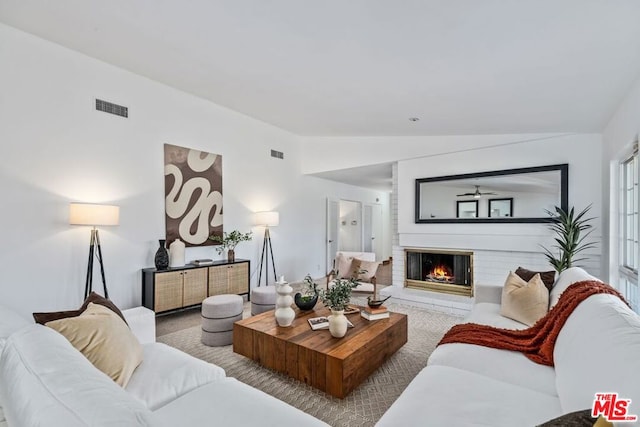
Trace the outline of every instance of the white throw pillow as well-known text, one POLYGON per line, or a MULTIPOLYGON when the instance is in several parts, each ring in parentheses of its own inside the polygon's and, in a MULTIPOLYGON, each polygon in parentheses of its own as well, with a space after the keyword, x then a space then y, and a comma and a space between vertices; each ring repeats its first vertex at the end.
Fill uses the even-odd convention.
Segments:
POLYGON ((544 284, 538 272, 527 282, 514 273, 510 272, 503 288, 502 296, 501 315, 531 326, 547 313, 549 298, 548 290, 544 284))

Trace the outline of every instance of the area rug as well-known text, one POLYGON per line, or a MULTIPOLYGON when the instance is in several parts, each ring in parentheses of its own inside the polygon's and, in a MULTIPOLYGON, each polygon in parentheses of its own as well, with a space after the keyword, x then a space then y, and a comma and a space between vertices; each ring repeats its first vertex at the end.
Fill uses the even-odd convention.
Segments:
MULTIPOLYGON (((459 317, 420 309, 400 304, 386 304, 390 310, 408 315, 408 342, 403 347, 364 382, 344 399, 335 398, 296 380, 262 367, 255 362, 232 352, 232 346, 218 347, 208 347, 200 343, 200 326, 195 326, 159 337, 158 341, 177 348, 198 358, 215 364, 223 368, 227 375, 263 391, 335 427, 350 426, 373 426, 398 397, 416 375, 426 364, 427 360, 437 343, 449 328, 460 321, 459 317)), ((364 304, 364 298, 358 297, 351 300, 356 304, 364 304)))

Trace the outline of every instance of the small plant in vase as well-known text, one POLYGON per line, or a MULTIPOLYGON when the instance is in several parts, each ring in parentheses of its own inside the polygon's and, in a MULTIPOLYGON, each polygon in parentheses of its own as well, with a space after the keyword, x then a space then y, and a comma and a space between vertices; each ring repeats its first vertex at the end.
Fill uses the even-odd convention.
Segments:
POLYGON ((220 256, 227 249, 227 257, 228 261, 234 261, 235 257, 235 248, 240 242, 244 241, 248 241, 252 240, 252 232, 242 233, 237 230, 233 230, 232 232, 228 233, 224 232, 222 236, 211 235, 208 239, 220 244, 216 248, 216 250, 220 256))
POLYGON ((352 291, 358 284, 355 278, 349 279, 334 279, 332 286, 328 286, 327 290, 320 291, 320 298, 325 306, 331 309, 332 314, 329 317, 329 329, 332 336, 339 338, 343 337, 346 333, 348 325, 344 312, 350 301, 352 291))
POLYGON ((299 292, 295 294, 294 301, 297 307, 301 310, 312 310, 316 304, 319 296, 319 292, 317 288, 317 284, 308 273, 303 280, 303 286, 302 293, 299 292))

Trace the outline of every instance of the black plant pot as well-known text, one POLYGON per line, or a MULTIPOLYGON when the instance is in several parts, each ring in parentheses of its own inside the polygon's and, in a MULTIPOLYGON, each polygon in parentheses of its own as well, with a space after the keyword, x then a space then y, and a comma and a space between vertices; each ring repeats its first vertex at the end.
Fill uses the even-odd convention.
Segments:
POLYGON ((312 310, 316 304, 318 300, 318 295, 316 294, 312 299, 308 300, 303 300, 302 295, 301 293, 296 293, 294 297, 294 301, 297 307, 301 310, 305 311, 312 310))
POLYGON ((165 247, 165 240, 159 240, 159 247, 155 255, 154 262, 157 270, 166 270, 169 265, 169 256, 167 251, 165 247))

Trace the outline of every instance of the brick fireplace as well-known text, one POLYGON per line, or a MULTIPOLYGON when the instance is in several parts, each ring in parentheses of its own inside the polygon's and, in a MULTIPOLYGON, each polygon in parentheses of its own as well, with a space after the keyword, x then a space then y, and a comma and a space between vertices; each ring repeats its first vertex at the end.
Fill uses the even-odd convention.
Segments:
POLYGON ((470 297, 473 296, 473 252, 467 251, 449 250, 422 248, 405 248, 405 287, 409 288, 426 290, 470 297))

